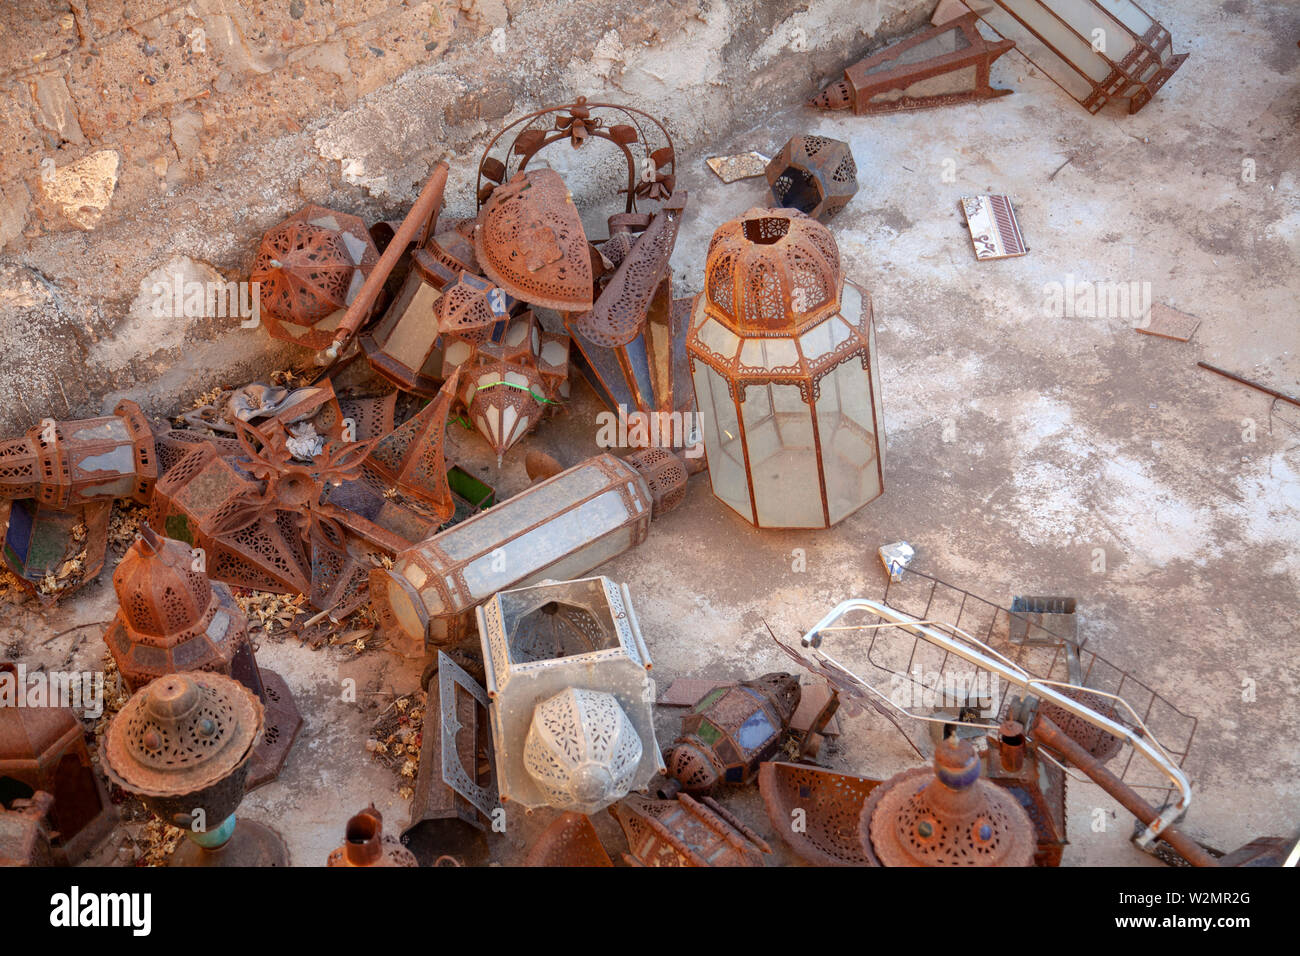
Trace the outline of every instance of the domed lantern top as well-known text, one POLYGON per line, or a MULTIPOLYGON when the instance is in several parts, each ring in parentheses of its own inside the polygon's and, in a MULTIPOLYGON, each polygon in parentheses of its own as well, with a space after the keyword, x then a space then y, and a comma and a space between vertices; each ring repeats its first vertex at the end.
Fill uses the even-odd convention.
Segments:
POLYGON ((169 797, 193 794, 228 778, 247 765, 264 724, 264 711, 258 698, 236 681, 217 674, 196 672, 163 676, 135 693, 110 724, 100 755, 107 777, 127 791, 146 797, 169 797))
POLYGON ((1035 849, 1035 830, 1027 814, 1009 792, 980 777, 980 760, 969 742, 951 736, 936 747, 933 770, 921 769, 902 772, 879 786, 863 806, 859 826, 861 842, 869 860, 887 866, 1030 866, 1035 849))
POLYGON ((827 227, 795 210, 755 208, 716 230, 708 252, 704 290, 693 303, 687 346, 714 495, 758 527, 823 528, 838 522, 883 492, 882 415, 870 294, 842 276, 838 249, 827 227))
POLYGON ((126 623, 142 635, 161 636, 191 627, 205 614, 211 597, 211 586, 205 574, 195 569, 191 549, 178 541, 161 537, 145 524, 138 540, 131 546, 113 574, 113 582, 126 623))
POLYGON ((180 671, 214 671, 229 675, 235 658, 247 640, 247 618, 225 585, 210 582, 190 547, 179 541, 161 537, 146 525, 115 571, 113 579, 120 609, 103 636, 129 689, 136 690, 157 677, 180 671))
POLYGON ((704 298, 708 313, 738 335, 794 333, 822 318, 838 304, 842 276, 837 246, 827 227, 795 210, 755 208, 716 229, 708 250, 704 298))
POLYGON ((524 764, 551 807, 591 814, 628 794, 643 754, 643 745, 634 727, 614 695, 599 691, 571 687, 539 703, 535 709, 525 742, 524 764))

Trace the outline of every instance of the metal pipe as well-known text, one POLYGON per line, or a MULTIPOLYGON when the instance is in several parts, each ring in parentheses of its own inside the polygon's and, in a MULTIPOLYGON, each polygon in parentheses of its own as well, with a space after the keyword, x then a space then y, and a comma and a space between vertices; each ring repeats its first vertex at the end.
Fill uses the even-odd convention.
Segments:
MULTIPOLYGON (((1142 822, 1150 826, 1160 821, 1160 814, 1135 791, 1112 773, 1099 761, 1048 718, 1039 713, 1034 724, 1033 735, 1038 743, 1056 751, 1080 770, 1142 822)), ((1164 825, 1157 837, 1167 843, 1189 863, 1199 867, 1214 867, 1219 865, 1218 861, 1191 838, 1171 825, 1164 825)))
POLYGON ((415 202, 388 244, 384 252, 348 308, 335 333, 332 343, 317 355, 317 364, 327 365, 336 360, 348 341, 356 335, 396 265, 408 246, 423 228, 426 235, 432 231, 441 205, 450 166, 444 161, 439 161, 415 202))
MULTIPOLYGON (((1191 782, 1148 731, 1145 737, 1100 714, 1057 689, 1074 685, 1034 678, 1006 657, 964 632, 960 639, 938 631, 915 618, 876 601, 865 599, 849 599, 836 606, 804 635, 800 642, 806 647, 818 648, 821 641, 821 630, 827 629, 846 614, 855 610, 867 611, 978 667, 989 671, 1000 678, 1125 741, 1168 778, 1179 792, 1179 798, 1166 814, 1154 814, 1146 830, 1138 839, 1139 846, 1148 846, 1170 822, 1186 811, 1191 801, 1191 782)), ((889 700, 838 662, 821 655, 835 666, 893 706, 889 700)), ((1087 688, 1077 688, 1092 694, 1101 694, 1122 703, 1141 727, 1141 718, 1119 697, 1087 688)))

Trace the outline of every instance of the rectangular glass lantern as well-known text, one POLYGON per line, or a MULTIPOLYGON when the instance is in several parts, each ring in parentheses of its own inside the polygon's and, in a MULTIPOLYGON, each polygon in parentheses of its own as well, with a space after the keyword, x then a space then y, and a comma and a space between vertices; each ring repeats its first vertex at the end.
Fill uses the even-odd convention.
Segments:
POLYGON ((636 545, 647 536, 653 501, 645 480, 632 465, 612 455, 603 454, 587 460, 399 553, 391 569, 376 569, 371 575, 371 597, 385 631, 409 651, 423 653, 426 640, 436 646, 454 643, 474 633, 473 609, 498 591, 550 578, 563 579, 580 576, 636 545))

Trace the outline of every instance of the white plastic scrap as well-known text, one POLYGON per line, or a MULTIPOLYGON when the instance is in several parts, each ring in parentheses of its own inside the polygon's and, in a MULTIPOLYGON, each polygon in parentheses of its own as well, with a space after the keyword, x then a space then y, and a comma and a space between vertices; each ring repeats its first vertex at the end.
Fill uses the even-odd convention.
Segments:
POLYGON ((902 579, 904 569, 909 566, 916 554, 915 549, 905 540, 879 547, 879 554, 883 564, 893 581, 898 581, 902 579))

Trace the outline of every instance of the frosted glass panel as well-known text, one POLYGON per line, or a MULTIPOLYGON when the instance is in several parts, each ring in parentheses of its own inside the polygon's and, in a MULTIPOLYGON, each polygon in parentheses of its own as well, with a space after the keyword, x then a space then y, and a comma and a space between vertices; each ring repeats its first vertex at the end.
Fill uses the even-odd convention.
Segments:
POLYGON ((557 561, 584 543, 615 529, 630 519, 628 511, 618 490, 612 490, 583 504, 564 515, 499 546, 500 554, 490 551, 466 566, 463 573, 465 584, 472 598, 480 600, 557 561))
POLYGON ((876 438, 872 421, 873 407, 868 374, 856 357, 840 365, 821 380, 821 393, 817 405, 817 417, 830 521, 837 522, 879 494, 881 490, 876 461, 876 438))
POLYGON ((501 542, 517 535, 525 528, 548 519, 571 504, 597 492, 609 483, 609 478, 594 465, 586 465, 561 474, 548 484, 531 490, 526 498, 510 499, 439 534, 438 545, 452 561, 460 561, 481 553, 485 547, 495 547, 494 542, 501 542))
POLYGON ((707 455, 712 490, 717 497, 752 522, 752 518, 738 418, 724 379, 704 363, 694 362, 693 378, 699 411, 700 430, 707 455))
POLYGON ((749 455, 750 477, 753 485, 758 524, 763 527, 823 527, 827 523, 821 499, 821 486, 812 426, 811 410, 802 400, 798 387, 793 385, 747 387, 741 409, 749 455))

